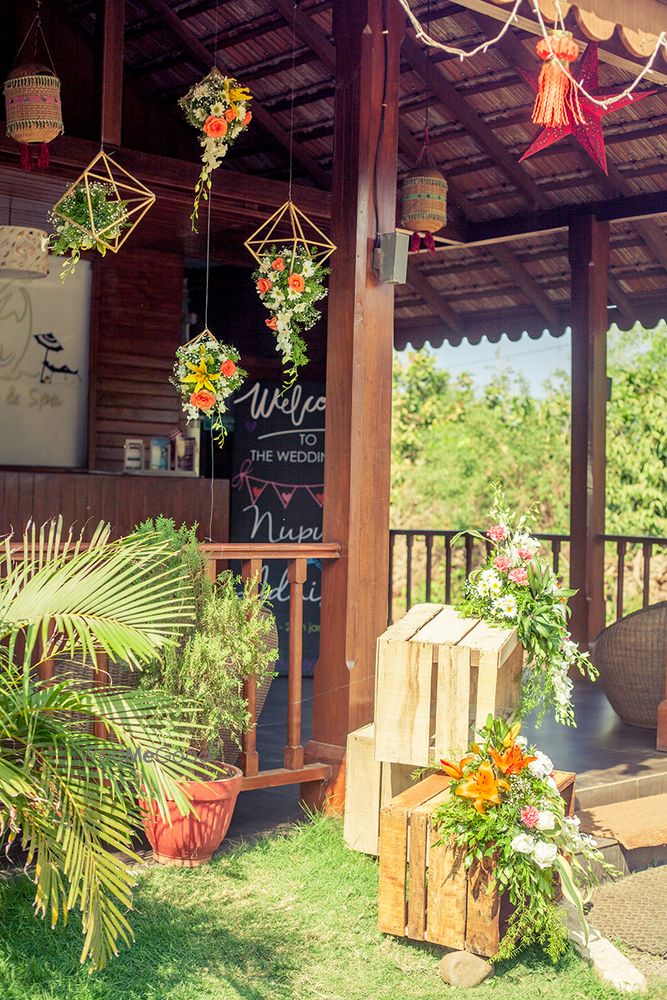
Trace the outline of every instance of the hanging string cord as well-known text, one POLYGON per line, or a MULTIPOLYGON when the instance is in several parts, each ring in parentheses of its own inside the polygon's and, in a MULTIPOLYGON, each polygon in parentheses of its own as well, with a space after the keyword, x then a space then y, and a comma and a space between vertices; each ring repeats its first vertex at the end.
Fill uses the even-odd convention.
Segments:
MULTIPOLYGON (((516 0, 507 20, 497 35, 479 44, 469 51, 439 41, 431 36, 427 30, 423 28, 410 6, 409 0, 397 0, 406 13, 415 31, 417 39, 427 45, 463 59, 471 58, 497 44, 509 30, 513 22, 518 20, 518 12, 524 0, 516 0)), ((609 98, 599 98, 589 93, 580 81, 573 77, 566 65, 557 60, 560 71, 564 73, 581 94, 592 104, 606 109, 618 102, 629 98, 652 69, 659 53, 667 43, 667 32, 661 31, 657 39, 652 53, 647 62, 631 84, 620 93, 609 98)), ((556 59, 551 42, 551 36, 539 6, 539 0, 527 0, 533 11, 551 56, 556 59)), ((558 3, 557 12, 562 9, 558 3)), ((564 23, 561 15, 560 22, 564 23)))
POLYGON ((289 172, 288 195, 288 201, 292 202, 293 164, 294 122, 295 84, 296 33, 297 3, 295 0, 293 8, 292 29, 292 47, 291 80, 290 115, 289 140, 289 172))
POLYGON ((55 75, 56 72, 54 62, 43 30, 41 20, 41 14, 40 10, 41 4, 41 0, 37 0, 36 5, 36 12, 34 17, 15 56, 14 64, 15 66, 19 56, 30 36, 33 31, 35 32, 34 41, 34 54, 33 58, 36 63, 37 60, 37 50, 38 38, 41 37, 49 62, 55 75))
POLYGON ((380 247, 381 237, 379 211, 379 167, 381 150, 384 136, 387 101, 389 60, 388 49, 388 21, 387 0, 384 0, 382 8, 382 30, 384 59, 383 74, 383 88, 379 127, 374 160, 373 181, 373 196, 375 220, 376 242, 376 247, 380 247))
POLYGON ((214 461, 215 454, 214 443, 214 436, 211 430, 210 441, 210 445, 211 453, 210 457, 211 465, 210 490, 210 503, 209 522, 208 541, 213 542, 212 532, 214 512, 214 504, 215 500, 214 489, 215 470, 214 461))
POLYGON ((209 285, 210 277, 210 255, 211 233, 211 213, 213 192, 212 187, 208 190, 207 209, 207 223, 206 246, 206 265, 205 288, 204 319, 204 328, 208 330, 209 285))

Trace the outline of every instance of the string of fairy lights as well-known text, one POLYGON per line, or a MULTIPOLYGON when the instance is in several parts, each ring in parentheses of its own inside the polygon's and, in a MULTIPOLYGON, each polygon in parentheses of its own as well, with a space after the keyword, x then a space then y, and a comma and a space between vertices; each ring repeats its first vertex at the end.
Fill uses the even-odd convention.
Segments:
MULTIPOLYGON (((539 0, 515 0, 512 10, 508 12, 508 18, 496 36, 488 39, 467 50, 434 38, 428 29, 423 26, 412 9, 409 0, 398 0, 415 30, 416 37, 426 45, 457 57, 461 60, 472 58, 499 43, 518 19, 518 13, 524 2, 531 8, 553 61, 583 97, 592 104, 606 109, 618 102, 632 97, 635 90, 652 70, 659 53, 667 42, 667 32, 662 31, 657 37, 653 51, 648 60, 631 84, 618 94, 601 98, 588 92, 584 85, 572 75, 566 63, 558 59, 552 45, 552 36, 540 8, 539 0)), ((553 28, 564 30, 564 20, 560 0, 556 0, 557 14, 553 28)))

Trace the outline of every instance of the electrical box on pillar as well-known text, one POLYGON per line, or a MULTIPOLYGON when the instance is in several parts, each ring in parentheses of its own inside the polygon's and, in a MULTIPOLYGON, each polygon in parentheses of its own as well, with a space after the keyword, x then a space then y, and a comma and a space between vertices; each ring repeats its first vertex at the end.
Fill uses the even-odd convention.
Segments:
POLYGON ((373 258, 373 267, 382 283, 402 284, 406 282, 407 274, 409 243, 409 234, 402 232, 397 231, 380 234, 380 245, 375 248, 373 258))

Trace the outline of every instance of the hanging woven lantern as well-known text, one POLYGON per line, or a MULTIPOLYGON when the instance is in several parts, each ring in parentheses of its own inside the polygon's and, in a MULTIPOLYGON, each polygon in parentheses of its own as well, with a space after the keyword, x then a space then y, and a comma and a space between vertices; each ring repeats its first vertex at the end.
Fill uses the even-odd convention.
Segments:
POLYGON ((48 143, 63 132, 60 92, 61 84, 54 71, 40 64, 30 63, 16 68, 9 75, 4 84, 7 135, 23 145, 21 160, 24 169, 31 170, 31 158, 28 144, 41 143, 37 167, 44 169, 48 164, 48 143))
POLYGON ((48 273, 48 252, 47 247, 48 235, 45 231, 17 226, 0 226, 0 279, 24 279, 45 277, 48 273))
POLYGON ((571 123, 582 124, 584 120, 580 105, 577 88, 565 71, 579 56, 579 48, 571 33, 563 30, 554 30, 549 33, 549 40, 541 37, 536 44, 536 52, 544 62, 538 81, 538 91, 533 110, 532 119, 533 123, 548 127, 558 127, 571 123))
POLYGON ((405 176, 402 186, 402 199, 401 226, 414 232, 435 233, 445 225, 447 220, 447 182, 439 170, 434 166, 425 167, 417 166, 405 176))

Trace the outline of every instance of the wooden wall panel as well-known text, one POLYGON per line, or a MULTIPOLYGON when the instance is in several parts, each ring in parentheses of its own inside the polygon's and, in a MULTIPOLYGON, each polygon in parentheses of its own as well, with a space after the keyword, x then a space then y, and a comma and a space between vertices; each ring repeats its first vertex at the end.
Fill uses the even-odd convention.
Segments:
POLYGON ((183 294, 183 263, 181 255, 124 248, 116 258, 109 255, 96 263, 94 274, 89 416, 89 468, 120 472, 123 466, 123 447, 126 437, 142 437, 148 446, 151 436, 165 436, 182 422, 182 414, 177 394, 169 382, 175 351, 180 342, 183 294))
MULTIPOLYGON (((125 534, 143 519, 161 514, 173 517, 177 524, 197 521, 200 525, 199 536, 203 539, 208 532, 211 497, 211 484, 206 478, 118 475, 106 473, 67 472, 45 470, 40 471, 9 469, 0 471, 0 537, 12 531, 20 535, 31 516, 38 525, 61 513, 66 527, 76 523, 78 529, 88 524, 88 534, 101 519, 111 522, 115 535, 125 534)), ((229 537, 229 481, 219 480, 213 483, 214 496, 212 537, 216 541, 227 541, 229 537)))

